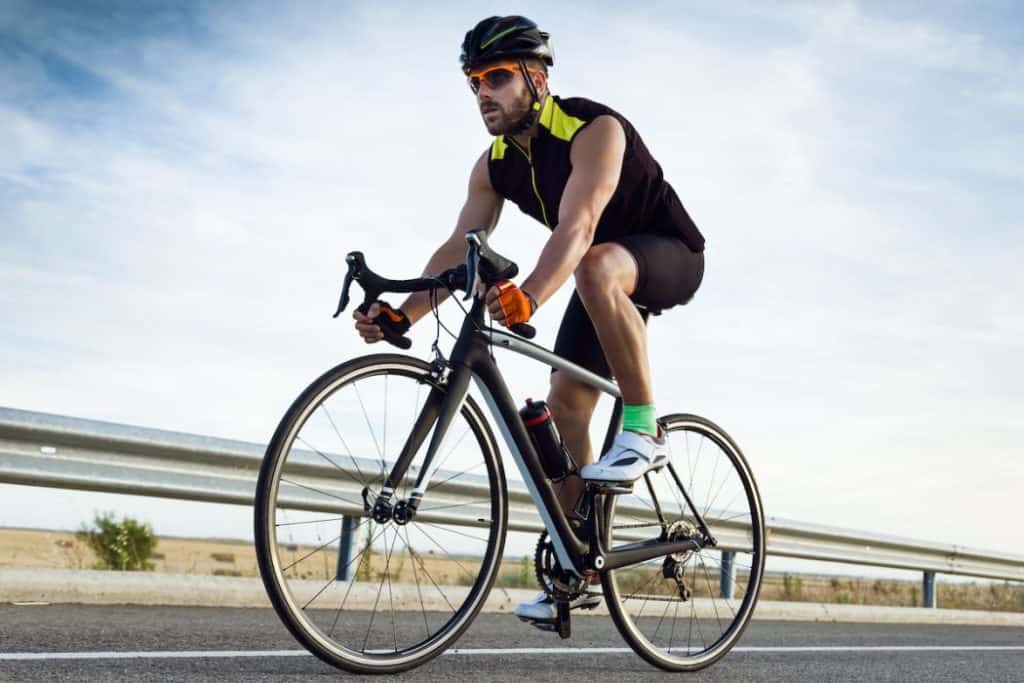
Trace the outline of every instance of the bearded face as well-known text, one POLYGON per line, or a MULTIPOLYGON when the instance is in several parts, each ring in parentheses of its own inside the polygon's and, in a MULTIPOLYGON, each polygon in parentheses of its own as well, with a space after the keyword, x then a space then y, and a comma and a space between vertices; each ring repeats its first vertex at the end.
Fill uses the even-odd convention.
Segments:
POLYGON ((503 135, 515 130, 518 124, 530 111, 532 103, 532 97, 521 75, 504 87, 493 90, 483 85, 477 95, 478 103, 485 126, 490 134, 494 136, 503 135))

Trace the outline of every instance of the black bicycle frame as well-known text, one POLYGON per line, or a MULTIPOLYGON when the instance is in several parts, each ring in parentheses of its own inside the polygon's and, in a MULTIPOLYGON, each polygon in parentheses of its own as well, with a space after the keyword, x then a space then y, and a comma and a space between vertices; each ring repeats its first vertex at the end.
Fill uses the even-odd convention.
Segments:
MULTIPOLYGON (((621 568, 673 553, 700 549, 705 544, 699 539, 691 538, 675 540, 656 539, 609 548, 602 547, 605 534, 604 494, 589 485, 585 495, 592 511, 582 529, 582 538, 569 522, 545 473, 538 455, 519 416, 518 409, 491 354, 492 335, 484 325, 484 300, 476 297, 463 323, 448 363, 451 369, 445 389, 434 386, 382 489, 376 505, 388 507, 395 488, 405 477, 413 458, 436 423, 435 428, 414 488, 405 506, 414 514, 429 482, 431 465, 452 420, 461 408, 472 378, 476 380, 509 447, 552 541, 561 567, 580 577, 587 572, 621 568)), ((606 437, 605 451, 618 430, 622 399, 618 399, 606 437)))

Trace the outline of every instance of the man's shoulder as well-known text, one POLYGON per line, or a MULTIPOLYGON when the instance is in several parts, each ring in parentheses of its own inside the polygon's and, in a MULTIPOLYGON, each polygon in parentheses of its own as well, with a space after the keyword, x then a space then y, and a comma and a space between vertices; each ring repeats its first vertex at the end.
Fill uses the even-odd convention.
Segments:
POLYGON ((614 109, 602 103, 583 97, 568 97, 564 98, 555 96, 554 99, 561 109, 568 115, 588 121, 605 114, 617 115, 614 109))

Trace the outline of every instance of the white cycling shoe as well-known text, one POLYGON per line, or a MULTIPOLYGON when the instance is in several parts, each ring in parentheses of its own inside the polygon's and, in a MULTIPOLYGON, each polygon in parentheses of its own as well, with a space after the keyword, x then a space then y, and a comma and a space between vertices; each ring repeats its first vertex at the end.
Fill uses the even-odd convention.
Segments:
POLYGON ((668 463, 670 453, 668 443, 664 433, 659 427, 658 437, 627 430, 618 434, 611 447, 597 462, 584 466, 580 471, 580 476, 585 480, 603 482, 629 484, 650 471, 658 469, 668 463))
MULTIPOLYGON (((551 623, 557 621, 557 608, 551 597, 546 592, 541 592, 533 600, 518 604, 513 613, 522 620, 532 622, 551 623)), ((570 609, 592 609, 601 604, 603 596, 599 594, 584 593, 570 603, 570 609)))

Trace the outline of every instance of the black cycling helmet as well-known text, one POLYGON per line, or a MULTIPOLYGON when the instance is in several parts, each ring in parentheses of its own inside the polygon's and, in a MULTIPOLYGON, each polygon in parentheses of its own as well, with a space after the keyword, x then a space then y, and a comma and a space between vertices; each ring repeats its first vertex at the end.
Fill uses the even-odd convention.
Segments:
POLYGON ((493 16, 482 20, 471 30, 467 32, 463 42, 460 60, 464 72, 468 73, 471 69, 485 63, 506 59, 517 60, 528 58, 540 59, 548 66, 554 66, 553 53, 549 42, 550 34, 540 31, 535 22, 523 16, 514 15, 505 17, 493 16))

